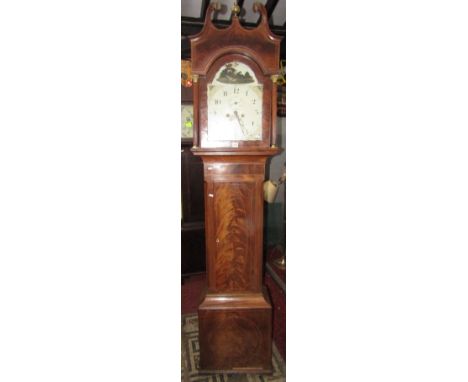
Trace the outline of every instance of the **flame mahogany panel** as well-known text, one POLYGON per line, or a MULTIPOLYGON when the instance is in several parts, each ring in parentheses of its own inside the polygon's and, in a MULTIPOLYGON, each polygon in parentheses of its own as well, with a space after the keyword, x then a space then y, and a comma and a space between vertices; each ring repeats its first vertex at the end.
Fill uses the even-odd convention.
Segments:
POLYGON ((208 291, 218 293, 249 292, 260 292, 262 288, 263 203, 263 186, 266 157, 237 157, 233 162, 232 157, 227 157, 223 160, 218 157, 204 157, 206 235, 207 255, 208 291))
POLYGON ((200 348, 204 348, 200 355, 200 368, 216 371, 243 372, 251 371, 256 372, 268 372, 272 370, 271 359, 271 334, 272 329, 271 318, 271 309, 237 310, 226 309, 222 311, 200 310, 200 348))
POLYGON ((253 252, 252 243, 254 222, 252 218, 254 207, 254 199, 250 197, 254 193, 255 183, 249 182, 216 182, 214 186, 214 218, 216 233, 216 250, 214 271, 215 275, 215 289, 220 292, 232 292, 250 290, 254 289, 255 280, 250 280, 252 275, 252 267, 251 260, 253 252))

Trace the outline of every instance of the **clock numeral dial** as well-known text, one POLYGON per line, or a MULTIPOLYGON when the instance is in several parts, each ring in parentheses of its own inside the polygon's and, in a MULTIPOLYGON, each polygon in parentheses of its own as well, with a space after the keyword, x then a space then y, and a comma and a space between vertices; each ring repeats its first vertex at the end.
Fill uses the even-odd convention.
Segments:
POLYGON ((208 141, 253 141, 262 140, 262 117, 263 95, 263 85, 259 84, 253 71, 245 64, 238 62, 231 62, 219 69, 212 82, 208 84, 207 93, 208 141))

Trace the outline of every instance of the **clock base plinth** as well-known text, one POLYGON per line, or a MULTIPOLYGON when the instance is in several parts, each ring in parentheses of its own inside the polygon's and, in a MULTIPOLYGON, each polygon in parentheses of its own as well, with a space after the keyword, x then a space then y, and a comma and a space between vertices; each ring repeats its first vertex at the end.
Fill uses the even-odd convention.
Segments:
POLYGON ((272 307, 265 289, 262 293, 251 293, 224 295, 206 294, 198 310, 199 326, 200 360, 200 373, 272 373, 272 307))
POLYGON ((232 369, 220 370, 200 369, 197 371, 201 374, 261 374, 268 375, 273 373, 273 368, 269 369, 259 368, 251 368, 245 367, 247 368, 232 369))

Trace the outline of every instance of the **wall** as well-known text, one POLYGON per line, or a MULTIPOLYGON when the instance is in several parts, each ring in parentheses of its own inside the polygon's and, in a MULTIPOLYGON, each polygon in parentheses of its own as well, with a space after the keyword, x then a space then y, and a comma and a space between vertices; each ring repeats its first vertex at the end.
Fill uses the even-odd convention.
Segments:
MULTIPOLYGON (((279 187, 277 196, 273 204, 265 204, 265 243, 267 247, 279 244, 285 245, 285 190, 284 184, 279 187)), ((285 162, 286 164, 286 118, 282 117, 277 119, 277 133, 278 131, 277 142, 278 146, 284 149, 282 153, 272 158, 267 168, 266 174, 268 179, 276 182, 283 173, 285 162)))
MULTIPOLYGON (((277 130, 278 134, 277 139, 277 145, 283 149, 282 153, 272 158, 269 167, 269 179, 272 180, 277 181, 283 173, 284 166, 286 162, 286 117, 282 117, 277 119, 277 130)), ((284 190, 284 186, 280 186, 275 202, 284 203, 284 199, 285 195, 284 190)))

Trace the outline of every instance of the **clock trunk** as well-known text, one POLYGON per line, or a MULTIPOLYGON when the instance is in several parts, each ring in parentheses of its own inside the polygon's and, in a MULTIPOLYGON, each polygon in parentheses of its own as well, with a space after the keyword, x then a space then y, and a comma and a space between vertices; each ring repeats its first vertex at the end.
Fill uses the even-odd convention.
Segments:
POLYGON ((207 287, 198 311, 199 315, 200 345, 200 370, 215 372, 223 371, 236 372, 268 372, 272 371, 271 358, 271 331, 272 309, 268 294, 262 285, 263 201, 263 183, 267 156, 221 156, 202 156, 204 165, 207 260, 207 287))

